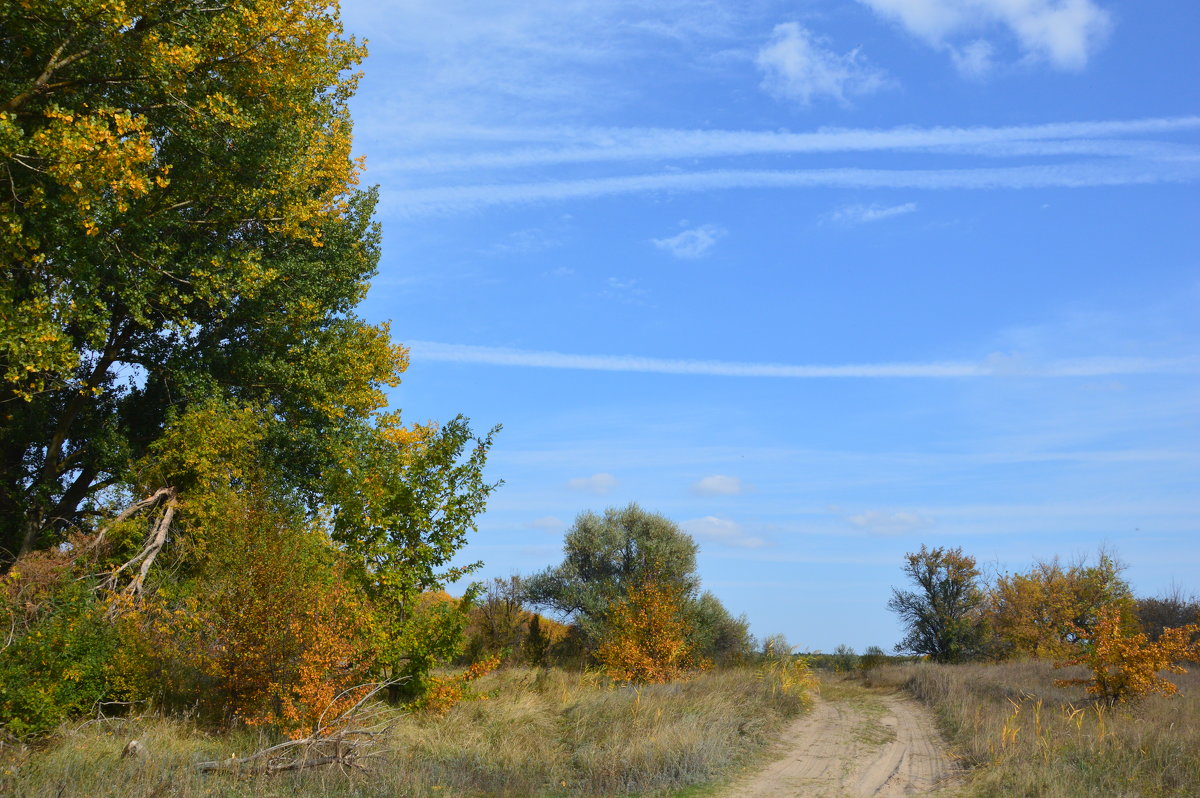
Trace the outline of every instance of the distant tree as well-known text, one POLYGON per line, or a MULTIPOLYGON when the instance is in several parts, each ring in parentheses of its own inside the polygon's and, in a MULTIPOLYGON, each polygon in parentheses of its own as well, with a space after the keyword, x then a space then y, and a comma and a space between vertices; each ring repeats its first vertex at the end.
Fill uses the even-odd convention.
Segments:
POLYGON ((471 618, 467 631, 469 641, 468 656, 472 662, 477 661, 485 656, 498 655, 503 659, 522 656, 522 644, 531 628, 531 614, 523 608, 521 578, 514 575, 507 579, 495 578, 490 582, 470 613, 471 618))
POLYGON ((524 583, 525 598, 532 604, 550 609, 575 621, 590 639, 599 640, 611 604, 625 598, 630 588, 653 581, 687 599, 693 597, 700 583, 695 570, 696 543, 673 522, 661 515, 645 511, 635 503, 622 508, 608 508, 602 516, 588 511, 579 515, 564 541, 564 562, 526 579, 524 583))
POLYGON ((735 618, 713 593, 706 591, 697 598, 688 602, 685 611, 687 617, 689 637, 698 654, 719 665, 729 665, 746 661, 753 653, 754 641, 749 631, 749 623, 745 615, 735 618))
POLYGON ((903 591, 894 588, 888 607, 898 614, 907 629, 906 635, 896 647, 897 651, 908 652, 930 657, 937 662, 959 662, 973 658, 980 653, 982 642, 980 611, 984 598, 979 582, 979 573, 974 558, 963 553, 961 549, 927 548, 924 544, 919 552, 907 554, 904 572, 918 588, 914 591, 903 591))
POLYGON ((886 652, 881 647, 872 645, 868 647, 860 659, 858 665, 859 669, 865 673, 887 663, 888 659, 886 652))
POLYGON ((1157 641, 1166 629, 1181 627, 1195 623, 1200 623, 1200 598, 1186 596, 1180 588, 1176 587, 1166 594, 1158 597, 1140 598, 1136 600, 1136 615, 1143 629, 1151 641, 1157 641))
POLYGON ((542 631, 541 616, 534 613, 529 621, 528 632, 523 645, 525 659, 528 664, 539 667, 545 664, 550 641, 546 634, 542 631))
POLYGON ((836 647, 834 654, 830 657, 835 671, 844 673, 853 671, 858 667, 859 661, 859 657, 851 646, 845 644, 841 644, 836 647))

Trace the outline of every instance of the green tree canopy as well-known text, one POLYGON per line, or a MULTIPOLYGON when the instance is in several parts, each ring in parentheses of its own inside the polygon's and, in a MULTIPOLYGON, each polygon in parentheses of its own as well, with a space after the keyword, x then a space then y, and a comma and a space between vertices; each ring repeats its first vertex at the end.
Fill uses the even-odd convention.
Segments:
POLYGON ((329 498, 328 474, 351 470, 348 453, 365 428, 401 429, 398 419, 380 417, 385 388, 397 383, 407 359, 383 325, 370 325, 353 315, 377 263, 379 236, 371 218, 376 194, 356 189, 359 167, 351 158, 348 101, 358 77, 351 71, 365 54, 360 44, 343 35, 336 7, 321 0, 229 0, 214 4, 189 0, 29 0, 0 4, 0 567, 25 552, 54 545, 74 526, 86 525, 118 488, 136 492, 175 483, 179 474, 134 472, 168 424, 208 398, 254 412, 261 433, 256 457, 265 470, 312 507, 329 498))

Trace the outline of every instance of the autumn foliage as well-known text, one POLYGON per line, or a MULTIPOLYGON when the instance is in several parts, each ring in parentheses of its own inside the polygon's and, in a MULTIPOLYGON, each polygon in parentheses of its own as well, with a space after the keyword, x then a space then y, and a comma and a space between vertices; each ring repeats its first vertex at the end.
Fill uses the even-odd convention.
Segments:
POLYGON ((440 674, 429 677, 427 688, 421 696, 410 704, 411 708, 438 716, 444 715, 461 701, 471 698, 485 700, 487 694, 471 694, 469 684, 494 671, 499 667, 501 660, 500 655, 492 655, 469 666, 465 671, 454 674, 440 674))
POLYGON ((1136 625, 1133 600, 1128 586, 1120 577, 1120 567, 1112 557, 1102 553, 1096 565, 1090 566, 1080 563, 1064 566, 1057 559, 1038 562, 1026 573, 1007 574, 999 577, 989 596, 985 617, 1001 656, 1059 659, 1071 656, 1077 649, 1077 641, 1088 638, 1102 608, 1107 607, 1118 613, 1124 631, 1133 631, 1136 625))
POLYGON ((682 596, 679 591, 656 581, 649 581, 629 589, 624 598, 610 605, 606 632, 596 653, 597 660, 608 675, 615 680, 639 683, 665 682, 677 678, 687 671, 706 668, 710 664, 698 657, 689 641, 682 596))
POLYGON ((1100 609, 1094 628, 1089 634, 1079 629, 1082 652, 1058 665, 1085 665, 1093 672, 1090 678, 1058 680, 1059 686, 1084 685, 1090 693, 1111 704, 1138 698, 1152 694, 1175 695, 1177 686, 1162 676, 1163 672, 1181 674, 1187 672, 1180 663, 1184 661, 1200 662, 1200 644, 1193 639, 1200 633, 1200 623, 1167 629, 1152 643, 1145 633, 1130 633, 1125 631, 1119 606, 1109 605, 1100 609))
POLYGON ((143 690, 157 689, 161 701, 167 704, 197 704, 210 719, 237 720, 251 726, 267 725, 294 736, 310 734, 323 716, 335 717, 360 698, 373 661, 371 609, 345 578, 337 554, 319 532, 258 499, 246 499, 231 507, 220 530, 213 530, 206 564, 190 585, 180 585, 177 599, 161 595, 124 609, 119 621, 127 643, 127 672, 141 672, 143 690))

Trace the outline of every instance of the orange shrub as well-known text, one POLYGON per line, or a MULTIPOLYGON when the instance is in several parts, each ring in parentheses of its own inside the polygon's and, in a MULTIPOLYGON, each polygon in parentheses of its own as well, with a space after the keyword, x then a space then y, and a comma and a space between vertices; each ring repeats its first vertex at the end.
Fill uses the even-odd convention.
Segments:
POLYGON ((1059 667, 1079 664, 1086 665, 1093 673, 1092 678, 1057 680, 1059 686, 1084 685, 1089 692, 1102 698, 1111 704, 1151 694, 1174 695, 1177 691, 1177 686, 1159 674, 1166 672, 1181 674, 1187 672, 1179 663, 1186 660, 1200 663, 1200 645, 1191 641, 1200 630, 1198 623, 1164 630, 1157 642, 1150 642, 1145 633, 1130 634, 1124 631, 1121 608, 1111 605, 1101 608, 1090 638, 1084 644, 1083 654, 1055 665, 1059 667))
POLYGON ((651 581, 630 589, 624 598, 610 606, 604 637, 595 655, 610 678, 622 681, 652 683, 670 681, 688 670, 705 668, 709 663, 697 657, 688 638, 683 609, 683 598, 678 591, 657 582, 651 581))

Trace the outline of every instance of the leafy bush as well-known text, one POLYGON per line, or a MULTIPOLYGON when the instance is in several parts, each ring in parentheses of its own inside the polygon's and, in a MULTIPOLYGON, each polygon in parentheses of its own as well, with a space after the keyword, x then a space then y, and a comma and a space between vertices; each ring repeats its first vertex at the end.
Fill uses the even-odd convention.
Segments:
MULTIPOLYGON (((116 698, 110 683, 118 640, 114 628, 105 618, 105 607, 97 599, 90 582, 69 579, 42 600, 38 614, 0 653, 0 724, 12 735, 19 737, 46 734, 73 715, 93 712, 98 702, 116 698)), ((5 579, 19 578, 19 569, 13 569, 5 579)))
POLYGON ((140 652, 148 683, 159 682, 161 698, 169 705, 198 705, 209 720, 272 726, 295 736, 310 732, 323 713, 334 715, 354 702, 359 694, 349 688, 363 682, 373 662, 372 618, 369 606, 344 578, 338 555, 321 532, 258 497, 242 497, 232 500, 209 540, 206 562, 195 580, 175 588, 181 594, 172 601, 165 596, 129 611, 122 620, 127 636, 140 652))

